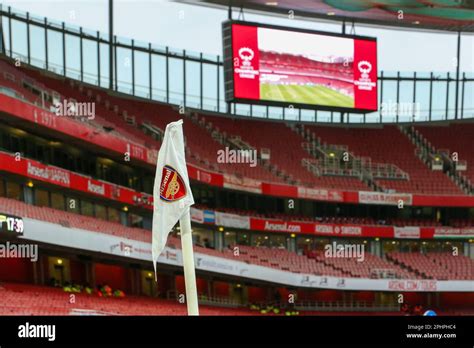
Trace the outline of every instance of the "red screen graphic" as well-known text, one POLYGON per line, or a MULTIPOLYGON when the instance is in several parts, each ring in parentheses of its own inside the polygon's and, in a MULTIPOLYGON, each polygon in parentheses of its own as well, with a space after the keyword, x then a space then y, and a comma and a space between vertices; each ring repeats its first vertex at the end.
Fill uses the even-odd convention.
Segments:
POLYGON ((375 40, 358 38, 325 35, 317 33, 294 31, 234 23, 231 28, 232 42, 233 99, 273 103, 309 105, 366 111, 377 111, 377 53, 375 40))

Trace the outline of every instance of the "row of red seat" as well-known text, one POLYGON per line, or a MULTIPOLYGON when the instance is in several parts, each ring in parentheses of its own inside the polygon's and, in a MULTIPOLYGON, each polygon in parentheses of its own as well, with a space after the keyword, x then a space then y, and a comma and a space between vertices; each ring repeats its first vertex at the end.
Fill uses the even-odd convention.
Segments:
POLYGON ((456 279, 461 280, 474 280, 474 260, 471 259, 463 255, 453 255, 452 253, 442 252, 434 252, 425 254, 415 253, 410 253, 392 252, 387 255, 387 258, 424 278, 427 278, 443 280, 452 280, 456 279))
MULTIPOLYGON (((311 259, 306 256, 290 252, 285 249, 269 249, 239 245, 239 254, 235 254, 233 248, 222 251, 195 246, 196 251, 213 256, 228 258, 240 261, 298 273, 308 273, 320 275, 359 277, 370 277, 374 269, 387 268, 388 264, 378 257, 365 253, 367 259, 362 263, 358 262, 354 264, 355 260, 339 260, 339 258, 325 258, 315 257, 311 259)), ((127 227, 120 224, 101 220, 68 212, 64 212, 46 207, 37 207, 14 200, 0 197, 0 211, 14 215, 32 218, 71 227, 108 234, 150 243, 152 234, 148 230, 127 227)), ((428 271, 438 269, 437 273, 426 273, 427 269, 418 269, 411 263, 406 263, 404 259, 395 258, 399 254, 394 254, 390 259, 395 262, 391 266, 397 275, 405 277, 410 274, 397 269, 396 264, 401 264, 408 270, 424 277, 434 277, 438 276, 449 277, 450 275, 446 268, 455 266, 447 266, 449 258, 443 257, 431 262, 428 271), (439 263, 437 268, 435 262, 439 263)), ((169 237, 168 246, 179 249, 181 244, 177 238, 169 237)), ((405 255, 424 255, 413 253, 401 254, 401 257, 413 257, 405 255)), ((452 276, 457 277, 458 273, 453 272, 452 276)))
POLYGON ((467 166, 466 171, 458 172, 466 177, 474 184, 474 166, 472 165, 474 162, 474 143, 472 139, 474 135, 474 123, 464 122, 462 123, 453 123, 448 125, 414 126, 415 131, 421 134, 428 142, 428 146, 432 147, 433 150, 448 150, 452 159, 456 158, 457 161, 467 161, 467 166))
POLYGON ((351 277, 372 278, 379 278, 381 273, 389 274, 396 278, 404 278, 411 279, 422 278, 413 272, 412 272, 386 260, 383 259, 369 253, 363 253, 363 259, 362 259, 356 255, 352 257, 326 257, 323 252, 311 251, 308 256, 313 258, 334 268, 340 270, 351 277))
MULTIPOLYGON (((225 173, 272 182, 287 182, 316 187, 322 187, 345 190, 372 190, 357 177, 342 176, 316 176, 303 167, 302 160, 311 156, 301 147, 305 140, 284 123, 272 121, 249 120, 210 116, 200 117, 211 130, 217 130, 226 137, 239 136, 246 142, 260 152, 264 149, 270 149, 270 163, 284 176, 279 176, 260 165, 253 167, 228 163, 217 163, 217 152, 225 147, 213 138, 212 134, 197 122, 187 122, 184 128, 187 145, 187 158, 192 163, 225 173)), ((357 156, 370 157, 373 162, 394 164, 410 175, 408 180, 376 180, 377 184, 385 190, 431 194, 464 194, 443 172, 430 170, 415 154, 416 148, 404 134, 394 126, 389 126, 370 128, 348 128, 304 125, 305 130, 311 132, 324 143, 344 145, 357 156)), ((167 123, 183 117, 178 112, 169 107, 143 101, 122 98, 109 95, 102 89, 85 87, 79 83, 45 76, 37 71, 18 69, 5 62, 0 62, 2 68, 16 79, 14 84, 6 78, 0 79, 0 84, 15 88, 17 92, 27 95, 29 91, 24 88, 22 81, 26 80, 49 93, 55 90, 63 98, 73 98, 79 101, 96 102, 96 119, 90 122, 96 126, 113 128, 115 132, 125 138, 152 148, 158 148, 161 143, 143 134, 139 128, 144 124, 153 124, 163 130, 167 123)), ((462 158, 473 161, 469 133, 473 125, 454 125, 433 131, 430 127, 420 128, 431 140, 436 139, 437 145, 459 150, 462 158)), ((34 101, 38 103, 38 96, 30 96, 34 101)))
POLYGON ((398 192, 407 192, 425 194, 464 194, 459 187, 450 180, 447 175, 439 171, 433 171, 416 156, 416 146, 395 126, 388 125, 369 128, 345 128, 330 126, 325 126, 305 125, 304 128, 310 130, 322 143, 346 145, 351 153, 357 156, 368 157, 375 163, 389 163, 398 166, 400 169, 409 174, 409 180, 376 180, 377 184, 386 190, 394 190, 398 192))
MULTIPOLYGON (((127 296, 123 298, 105 298, 76 292, 74 304, 69 301, 70 294, 65 292, 61 289, 34 285, 6 283, 8 284, 0 284, 0 315, 69 315, 80 312, 99 315, 187 315, 186 305, 172 300, 165 300, 141 296, 127 296)), ((242 308, 213 307, 200 305, 200 315, 254 315, 259 313, 242 308)))

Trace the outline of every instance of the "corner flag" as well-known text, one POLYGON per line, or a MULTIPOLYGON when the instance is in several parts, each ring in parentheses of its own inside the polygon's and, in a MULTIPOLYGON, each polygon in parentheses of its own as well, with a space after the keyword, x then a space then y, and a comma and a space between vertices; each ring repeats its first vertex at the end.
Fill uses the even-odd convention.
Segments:
POLYGON ((180 120, 167 125, 163 141, 158 156, 154 188, 154 207, 152 231, 152 256, 156 278, 156 264, 159 256, 165 247, 169 233, 176 223, 180 220, 182 249, 186 288, 186 295, 189 315, 198 315, 197 298, 192 240, 190 218, 190 207, 194 202, 185 161, 184 139, 182 125, 184 121, 180 120))

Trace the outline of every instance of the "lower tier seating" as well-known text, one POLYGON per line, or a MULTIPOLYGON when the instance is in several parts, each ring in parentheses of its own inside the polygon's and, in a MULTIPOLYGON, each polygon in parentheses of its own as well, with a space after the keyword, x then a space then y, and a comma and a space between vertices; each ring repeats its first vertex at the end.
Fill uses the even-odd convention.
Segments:
MULTIPOLYGON (((69 300, 70 294, 58 288, 21 284, 0 284, 0 315, 22 315, 26 316, 33 315, 71 315, 80 313, 92 315, 186 315, 187 311, 186 305, 172 300, 166 300, 137 296, 127 296, 123 298, 105 298, 81 293, 75 294, 75 303, 71 304, 69 300)), ((256 313, 247 309, 204 306, 200 306, 200 315, 251 315, 256 313)))
MULTIPOLYGON (((358 262, 354 259, 326 258, 319 255, 299 255, 284 249, 238 245, 240 255, 236 256, 232 247, 221 251, 195 245, 195 252, 227 258, 262 266, 298 273, 305 273, 319 275, 373 278, 374 270, 389 269, 396 277, 405 278, 452 279, 474 279, 473 265, 474 261, 463 256, 451 256, 447 254, 439 254, 401 253, 397 252, 389 253, 386 260, 365 252, 365 262, 358 262)), ((16 200, 0 197, 0 211, 14 215, 45 221, 68 227, 73 227, 150 243, 152 238, 150 231, 144 229, 127 227, 116 223, 44 207, 37 207, 16 200)), ((168 240, 168 246, 177 249, 181 247, 180 239, 171 236, 168 240)))

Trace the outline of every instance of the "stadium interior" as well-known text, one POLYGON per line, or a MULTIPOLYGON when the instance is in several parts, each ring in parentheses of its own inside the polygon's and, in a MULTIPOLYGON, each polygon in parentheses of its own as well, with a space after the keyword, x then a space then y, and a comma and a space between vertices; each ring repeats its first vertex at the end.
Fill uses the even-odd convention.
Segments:
MULTIPOLYGON (((411 123, 367 124, 291 122, 201 110, 148 99, 92 83, 20 59, 3 47, 0 63, 0 214, 19 217, 25 220, 25 229, 40 226, 32 239, 39 242, 38 263, 14 257, 0 261, 0 315, 184 315, 187 307, 178 300, 185 290, 182 269, 174 263, 181 249, 179 226, 175 227, 167 243, 166 262, 159 263, 156 283, 151 262, 145 257, 133 257, 152 240, 153 192, 156 158, 167 124, 183 118, 187 162, 195 204, 192 211, 194 250, 204 262, 234 262, 256 267, 263 272, 277 272, 343 279, 392 280, 399 291, 387 291, 295 286, 284 282, 197 267, 197 285, 202 315, 403 315, 397 295, 402 293, 407 304, 436 310, 441 315, 474 315, 474 291, 436 291, 436 282, 474 282, 474 123, 472 118, 411 123), (353 258, 327 258, 324 248, 334 243, 361 246, 365 251, 363 263, 353 258), (254 167, 246 163, 219 163, 215 155, 224 148, 237 151, 255 151, 259 154, 254 167), (53 114, 56 106, 70 102, 95 106, 94 117, 60 117, 53 114), (94 248, 85 240, 89 234, 119 242, 107 252, 94 248), (52 242, 40 240, 39 233, 48 231, 52 242), (76 306, 66 302, 72 292, 77 295, 76 306), (409 286, 422 286, 435 287, 421 292, 409 286), (79 243, 61 245, 63 238, 79 243), (290 304, 286 300, 291 294, 296 300, 290 304)), ((0 241, 21 244, 29 241, 0 230, 0 241)), ((264 60, 271 66, 286 59, 269 52, 264 60)), ((348 82, 341 80, 331 87, 348 96, 348 82)), ((303 78, 296 83, 325 84, 325 78, 303 78)), ((339 67, 335 73, 350 76, 352 68, 339 67)), ((314 63, 314 71, 328 68, 314 63)))

